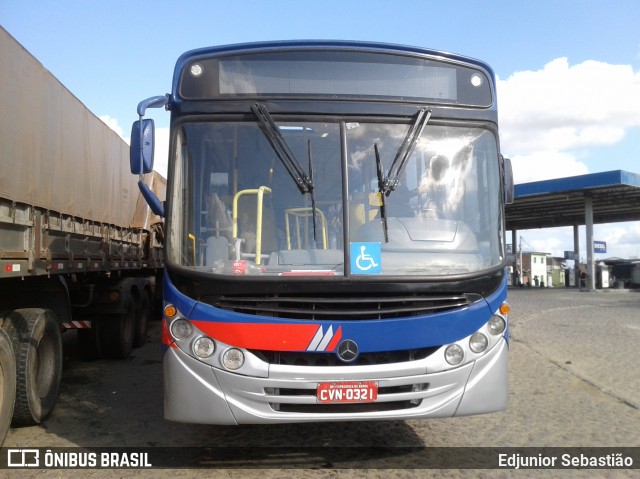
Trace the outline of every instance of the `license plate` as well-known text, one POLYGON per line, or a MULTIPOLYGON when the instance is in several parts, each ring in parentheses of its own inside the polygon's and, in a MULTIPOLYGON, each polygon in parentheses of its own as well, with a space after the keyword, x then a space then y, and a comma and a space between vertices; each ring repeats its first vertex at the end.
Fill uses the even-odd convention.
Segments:
POLYGON ((368 381, 355 381, 353 382, 330 382, 320 383, 317 388, 317 399, 319 403, 363 403, 372 402, 377 399, 378 390, 378 386, 376 382, 368 381))

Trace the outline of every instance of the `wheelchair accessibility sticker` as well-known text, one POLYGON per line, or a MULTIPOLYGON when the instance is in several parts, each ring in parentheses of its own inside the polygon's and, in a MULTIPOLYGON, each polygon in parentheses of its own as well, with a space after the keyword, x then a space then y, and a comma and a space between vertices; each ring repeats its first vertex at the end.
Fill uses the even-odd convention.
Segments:
POLYGON ((354 242, 350 244, 350 264, 352 274, 381 274, 382 270, 381 261, 381 244, 372 242, 354 242))

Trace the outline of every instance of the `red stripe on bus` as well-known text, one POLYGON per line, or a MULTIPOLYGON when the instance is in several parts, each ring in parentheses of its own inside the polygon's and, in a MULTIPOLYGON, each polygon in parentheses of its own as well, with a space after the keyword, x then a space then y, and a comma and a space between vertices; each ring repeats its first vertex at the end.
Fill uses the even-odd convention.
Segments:
POLYGON ((240 323, 197 321, 191 321, 200 330, 214 339, 236 347, 277 351, 298 351, 305 350, 318 329, 319 324, 282 324, 240 323))

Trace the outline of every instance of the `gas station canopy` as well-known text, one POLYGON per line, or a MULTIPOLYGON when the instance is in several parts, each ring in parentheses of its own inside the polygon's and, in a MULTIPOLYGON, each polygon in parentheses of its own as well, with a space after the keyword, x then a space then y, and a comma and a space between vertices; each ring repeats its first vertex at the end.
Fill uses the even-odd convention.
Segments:
POLYGON ((587 199, 591 199, 594 224, 619 222, 640 220, 640 175, 622 170, 613 171, 519 184, 515 186, 515 202, 506 206, 506 229, 511 231, 530 229, 581 225, 585 224, 585 206, 587 199))

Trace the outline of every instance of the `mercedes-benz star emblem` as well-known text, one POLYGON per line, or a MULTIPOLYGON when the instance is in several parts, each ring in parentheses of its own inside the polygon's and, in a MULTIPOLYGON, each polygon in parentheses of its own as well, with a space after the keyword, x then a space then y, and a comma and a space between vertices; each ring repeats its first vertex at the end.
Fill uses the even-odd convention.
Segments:
POLYGON ((353 362, 357 358, 359 354, 358 345, 352 340, 347 339, 342 341, 338 345, 337 350, 337 354, 338 358, 344 362, 353 362))

